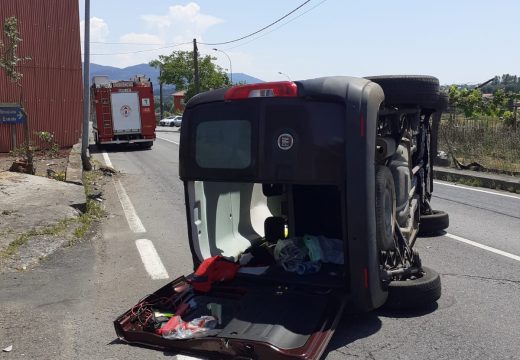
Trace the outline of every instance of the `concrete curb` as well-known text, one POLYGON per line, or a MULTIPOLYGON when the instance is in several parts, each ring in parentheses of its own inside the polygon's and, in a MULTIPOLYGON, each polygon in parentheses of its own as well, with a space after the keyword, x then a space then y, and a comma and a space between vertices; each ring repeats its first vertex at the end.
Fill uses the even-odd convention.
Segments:
POLYGON ((434 178, 440 180, 461 182, 470 185, 494 189, 499 189, 513 192, 520 193, 520 178, 512 176, 497 174, 480 172, 468 170, 461 170, 450 168, 434 167, 434 178))
POLYGON ((66 177, 65 181, 71 183, 77 184, 79 185, 83 185, 82 171, 83 167, 82 168, 81 151, 81 142, 74 145, 69 155, 68 163, 66 171, 66 177))

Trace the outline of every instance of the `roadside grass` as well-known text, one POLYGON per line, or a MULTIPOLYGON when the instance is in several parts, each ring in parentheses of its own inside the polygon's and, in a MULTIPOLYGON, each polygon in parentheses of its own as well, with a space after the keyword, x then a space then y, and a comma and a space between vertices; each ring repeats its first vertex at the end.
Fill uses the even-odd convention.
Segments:
POLYGON ((438 149, 445 151, 456 158, 460 162, 464 164, 469 164, 475 162, 481 165, 485 168, 493 172, 512 174, 520 174, 520 129, 515 129, 505 125, 498 119, 491 121, 487 118, 477 119, 466 119, 458 117, 451 119, 447 117, 443 117, 440 126, 439 140, 438 149))
POLYGON ((0 251, 0 260, 5 259, 17 253, 20 247, 26 244, 31 237, 44 235, 51 236, 63 236, 68 237, 68 245, 70 246, 80 239, 84 237, 87 232, 94 221, 103 218, 106 214, 105 210, 96 201, 89 198, 92 184, 103 175, 98 171, 83 172, 83 180, 86 199, 86 203, 85 212, 76 218, 70 218, 64 219, 53 225, 31 230, 22 234, 8 245, 5 249, 0 251), (72 236, 68 235, 67 231, 73 229, 72 236))
MULTIPOLYGON (((453 167, 455 167, 453 159, 457 160, 461 165, 482 166, 480 171, 515 176, 520 176, 520 128, 516 128, 506 125, 502 119, 483 116, 472 118, 466 118, 462 115, 444 114, 441 120, 438 137, 438 149, 446 152, 453 167)), ((436 177, 440 180, 444 180, 465 185, 508 191, 514 193, 520 193, 520 187, 506 185, 501 181, 484 180, 459 176, 445 175, 436 177)))
POLYGON ((18 251, 19 247, 24 245, 31 237, 36 236, 48 235, 49 236, 56 236, 61 234, 71 224, 77 220, 69 217, 69 219, 64 219, 54 225, 50 226, 43 227, 38 229, 34 229, 22 234, 15 240, 10 243, 7 248, 0 252, 0 259, 8 257, 14 255, 18 251))
POLYGON ((79 225, 74 231, 75 240, 74 238, 70 243, 71 246, 74 241, 83 237, 89 229, 92 222, 105 216, 106 214, 105 210, 101 207, 99 203, 88 196, 91 194, 91 188, 92 184, 102 176, 99 171, 83 171, 83 181, 85 190, 86 200, 86 211, 78 219, 79 225))

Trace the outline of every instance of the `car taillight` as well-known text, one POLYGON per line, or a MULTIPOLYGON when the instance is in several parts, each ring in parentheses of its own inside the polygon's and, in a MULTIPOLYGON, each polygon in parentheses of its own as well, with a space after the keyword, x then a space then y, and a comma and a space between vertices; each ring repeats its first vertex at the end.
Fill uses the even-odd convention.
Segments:
POLYGON ((224 98, 226 100, 233 100, 258 97, 297 97, 297 88, 296 83, 285 81, 283 82, 273 82, 236 86, 231 88, 226 91, 224 98))

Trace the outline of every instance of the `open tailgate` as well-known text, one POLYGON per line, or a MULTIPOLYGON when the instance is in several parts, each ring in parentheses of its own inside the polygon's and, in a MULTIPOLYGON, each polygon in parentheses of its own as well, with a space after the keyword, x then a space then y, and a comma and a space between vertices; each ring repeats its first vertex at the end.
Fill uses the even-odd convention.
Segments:
POLYGON ((214 358, 225 359, 229 358, 248 359, 318 359, 325 349, 342 314, 345 301, 341 291, 337 289, 259 282, 238 276, 234 280, 223 283, 216 283, 209 292, 199 292, 190 287, 185 277, 178 278, 141 300, 132 308, 117 318, 114 322, 116 332, 119 338, 129 343, 162 349, 167 349, 208 359, 214 358), (181 321, 186 323, 213 316, 217 320, 207 332, 202 331, 186 338, 168 338, 157 333, 168 322, 160 316, 175 317, 179 312, 181 321), (162 323, 155 321, 156 316, 162 323))

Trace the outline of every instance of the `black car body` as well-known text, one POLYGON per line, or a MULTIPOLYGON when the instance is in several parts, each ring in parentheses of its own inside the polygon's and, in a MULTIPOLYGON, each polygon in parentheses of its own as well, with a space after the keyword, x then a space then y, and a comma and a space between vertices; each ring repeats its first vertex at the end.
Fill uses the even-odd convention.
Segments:
MULTIPOLYGON (((189 241, 195 270, 206 259, 217 255, 236 263, 246 252, 257 254, 262 247, 267 248, 286 238, 298 238, 311 234, 341 240, 343 263, 323 264, 317 273, 301 275, 286 271, 276 262, 268 263, 263 273, 238 272, 232 280, 214 283, 210 292, 190 294, 203 309, 216 302, 222 311, 216 333, 209 336, 180 340, 169 340, 155 334, 138 321, 130 310, 115 320, 116 332, 125 341, 174 350, 209 358, 272 359, 318 359, 324 350, 345 308, 367 311, 380 307, 395 293, 397 305, 435 301, 440 295, 440 281, 435 272, 423 268, 412 246, 417 236, 421 216, 429 216, 426 204, 431 194, 431 169, 428 133, 432 114, 438 111, 438 85, 431 88, 426 99, 415 100, 413 93, 398 104, 385 102, 387 84, 378 85, 378 80, 349 77, 328 77, 302 81, 254 84, 212 91, 197 95, 188 102, 183 118, 180 146, 180 176, 184 184, 189 241), (406 191, 408 217, 397 224, 395 188, 406 191), (399 158, 409 159, 409 173, 403 165, 391 165, 398 151, 408 152, 399 158), (390 245, 380 238, 385 230, 390 234, 390 245), (424 288, 413 284, 426 280, 431 286, 424 288), (409 184, 400 183, 399 177, 404 174, 409 184), (406 284, 404 292, 392 284, 406 284), (394 170, 396 180, 387 179, 394 170)), ((157 298, 178 299, 175 289, 190 283, 192 275, 175 280, 141 302, 143 304, 157 298)), ((430 84, 431 78, 405 78, 405 84, 430 84)), ((200 309, 186 318, 202 315, 208 311, 200 309)))

